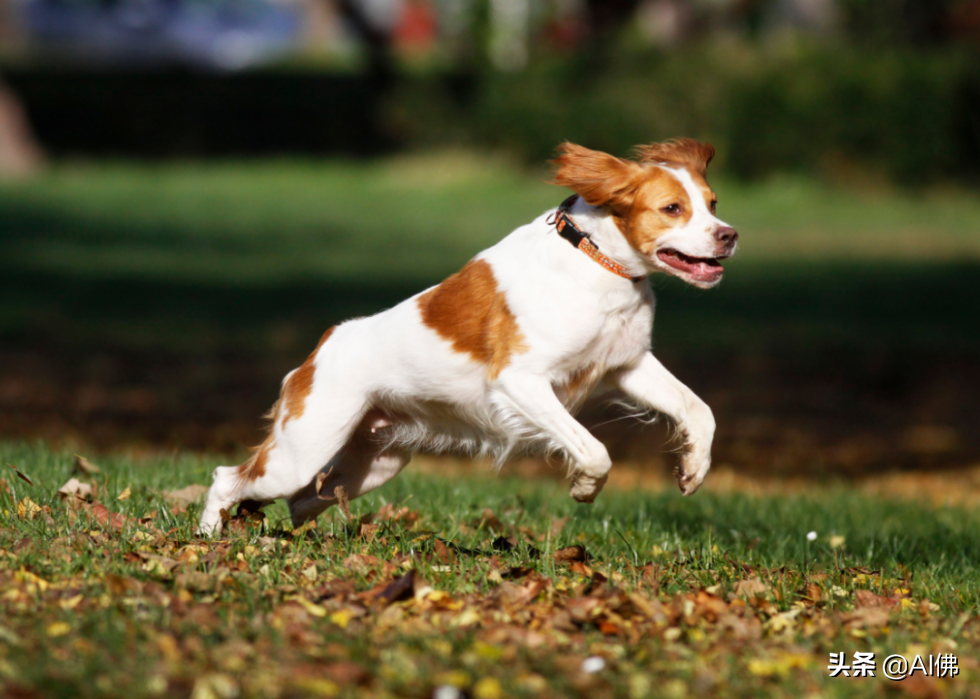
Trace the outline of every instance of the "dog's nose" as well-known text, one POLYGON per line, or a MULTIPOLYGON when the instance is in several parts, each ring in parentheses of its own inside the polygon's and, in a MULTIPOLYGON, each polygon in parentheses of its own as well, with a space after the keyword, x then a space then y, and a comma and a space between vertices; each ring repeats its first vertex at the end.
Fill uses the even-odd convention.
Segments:
POLYGON ((733 245, 738 240, 738 234, 731 226, 723 226, 715 230, 713 235, 717 241, 729 246, 733 245))

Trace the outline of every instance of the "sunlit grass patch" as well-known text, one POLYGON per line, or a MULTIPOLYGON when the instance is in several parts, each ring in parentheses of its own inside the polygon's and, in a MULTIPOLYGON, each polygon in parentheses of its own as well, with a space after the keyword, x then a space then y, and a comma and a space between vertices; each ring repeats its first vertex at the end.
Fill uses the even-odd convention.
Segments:
POLYGON ((829 652, 956 653, 961 675, 939 681, 941 691, 965 695, 975 678, 978 637, 980 518, 970 511, 866 497, 834 486, 798 496, 752 496, 731 492, 682 498, 674 493, 607 490, 591 508, 574 504, 559 484, 475 475, 448 478, 408 471, 387 486, 352 504, 353 522, 332 510, 298 531, 292 531, 281 503, 267 509, 264 517, 238 517, 219 541, 199 540, 192 534, 200 504, 184 486, 206 483, 212 460, 184 455, 138 459, 118 455, 95 459, 100 471, 73 474, 95 491, 85 501, 56 493, 77 469, 74 454, 11 443, 0 447, 4 471, 0 497, 0 684, 9 691, 55 696, 119 695, 134 696, 431 696, 437 688, 453 686, 474 696, 629 696, 702 694, 800 696, 809 692, 859 696, 882 679, 828 678, 829 652))

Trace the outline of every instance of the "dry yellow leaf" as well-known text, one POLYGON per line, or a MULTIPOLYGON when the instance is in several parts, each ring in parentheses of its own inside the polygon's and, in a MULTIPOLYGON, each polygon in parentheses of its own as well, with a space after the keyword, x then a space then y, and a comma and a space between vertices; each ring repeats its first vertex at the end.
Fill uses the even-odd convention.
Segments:
POLYGON ((793 668, 806 668, 810 662, 810 657, 800 653, 783 653, 773 658, 757 658, 749 661, 748 668, 753 675, 767 677, 775 675, 784 676, 788 675, 793 668))
POLYGON ((55 622, 47 626, 46 631, 47 635, 52 638, 66 635, 72 630, 69 624, 65 622, 55 622))
POLYGON ((326 678, 303 677, 293 680, 293 685, 307 695, 325 697, 332 697, 337 696, 340 692, 340 688, 337 684, 326 678))
POLYGON ((33 519, 38 514, 42 512, 42 508, 26 496, 17 505, 17 513, 19 518, 26 519, 33 519))
POLYGON ((33 587, 37 591, 44 593, 48 589, 49 585, 48 581, 26 570, 22 569, 13 574, 15 579, 29 589, 33 587))
POLYGON ((59 606, 64 610, 72 610, 83 600, 84 596, 79 594, 70 598, 64 599, 59 601, 59 606))
POLYGON ((350 620, 354 618, 354 614, 348 610, 342 609, 330 615, 330 621, 343 629, 347 626, 350 620))
POLYGON ((323 607, 314 603, 299 595, 285 597, 284 601, 297 603, 307 611, 312 616, 320 618, 326 616, 327 612, 323 607))
POLYGON ((129 499, 131 496, 131 490, 129 486, 127 486, 124 491, 121 492, 117 498, 118 501, 123 501, 129 499))
POLYGON ((477 624, 482 620, 481 614, 476 610, 472 608, 467 608, 452 621, 452 626, 459 627, 465 627, 477 624))
POLYGON ((485 677, 477 682, 473 689, 473 696, 477 699, 500 699, 503 695, 503 691, 500 683, 497 679, 490 677, 485 677))

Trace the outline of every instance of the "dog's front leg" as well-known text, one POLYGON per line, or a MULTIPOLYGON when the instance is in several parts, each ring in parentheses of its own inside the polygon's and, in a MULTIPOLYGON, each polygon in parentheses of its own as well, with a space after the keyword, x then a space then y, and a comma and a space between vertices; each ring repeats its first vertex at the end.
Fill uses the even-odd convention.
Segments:
POLYGON ((668 415, 674 420, 682 434, 685 444, 677 477, 681 491, 686 495, 694 493, 700 486, 710 467, 711 446, 715 430, 715 420, 709 407, 687 387, 679 381, 651 354, 647 352, 637 366, 611 374, 608 379, 631 397, 646 407, 668 415))
POLYGON ((565 409, 548 381, 536 375, 510 375, 501 377, 498 385, 500 397, 507 406, 536 428, 567 454, 574 463, 574 473, 570 491, 571 497, 580 502, 592 502, 605 484, 611 465, 611 460, 605 447, 565 409))

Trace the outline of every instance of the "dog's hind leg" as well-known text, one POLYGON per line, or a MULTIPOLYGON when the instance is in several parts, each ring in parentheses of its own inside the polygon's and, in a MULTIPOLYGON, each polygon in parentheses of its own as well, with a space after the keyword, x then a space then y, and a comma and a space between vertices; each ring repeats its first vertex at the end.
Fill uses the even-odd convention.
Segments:
POLYGON ((348 498, 353 499, 379 487, 395 476, 407 465, 412 455, 409 449, 386 445, 386 430, 377 426, 387 420, 379 411, 371 411, 360 424, 351 439, 340 452, 335 455, 305 487, 288 499, 293 525, 297 526, 317 516, 326 509, 338 502, 335 492, 338 487, 343 487, 348 498))
POLYGON ((250 459, 238 467, 217 467, 198 532, 207 535, 218 535, 221 530, 221 509, 229 511, 236 503, 247 500, 266 502, 294 496, 311 482, 319 471, 344 449, 367 409, 365 396, 348 391, 335 391, 333 400, 326 398, 330 391, 324 390, 321 399, 315 402, 310 400, 302 413, 291 419, 289 412, 277 419, 269 436, 250 459))

